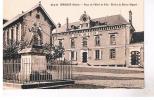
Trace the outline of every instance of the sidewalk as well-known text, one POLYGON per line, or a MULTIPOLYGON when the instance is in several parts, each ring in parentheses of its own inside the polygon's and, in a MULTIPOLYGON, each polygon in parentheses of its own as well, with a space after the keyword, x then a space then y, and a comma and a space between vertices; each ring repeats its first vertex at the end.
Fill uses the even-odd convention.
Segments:
POLYGON ((140 71, 144 71, 144 68, 136 68, 122 67, 116 67, 102 66, 93 66, 83 65, 85 66, 81 65, 74 65, 71 67, 77 68, 81 68, 79 67, 84 68, 94 68, 98 69, 96 68, 107 69, 115 69, 128 70, 133 70, 140 71))

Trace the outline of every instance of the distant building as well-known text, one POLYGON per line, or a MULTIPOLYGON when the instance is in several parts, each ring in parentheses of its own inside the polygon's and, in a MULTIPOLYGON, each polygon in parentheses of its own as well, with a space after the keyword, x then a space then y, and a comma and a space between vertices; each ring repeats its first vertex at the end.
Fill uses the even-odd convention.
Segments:
POLYGON ((41 4, 41 3, 38 4, 29 10, 25 12, 23 12, 12 19, 8 21, 3 24, 3 39, 4 49, 7 45, 12 44, 17 41, 25 41, 30 42, 31 38, 32 40, 33 32, 33 26, 36 25, 42 33, 43 34, 42 39, 43 37, 43 43, 51 43, 50 38, 52 31, 55 27, 55 25, 54 23, 41 4))
POLYGON ((143 37, 143 32, 140 33, 136 32, 132 24, 132 13, 133 12, 129 11, 129 22, 124 19, 122 15, 116 15, 91 19, 89 15, 85 12, 81 15, 80 20, 77 22, 69 23, 68 17, 66 20, 66 24, 61 26, 61 24, 59 23, 55 33, 53 35, 52 39, 54 44, 63 46, 65 48, 65 52, 63 56, 61 57, 70 60, 75 64, 84 64, 98 66, 116 66, 139 67, 143 66, 143 51, 144 44, 143 46, 144 40, 143 42, 144 35, 143 37), (141 35, 141 37, 139 36, 138 35, 141 35))

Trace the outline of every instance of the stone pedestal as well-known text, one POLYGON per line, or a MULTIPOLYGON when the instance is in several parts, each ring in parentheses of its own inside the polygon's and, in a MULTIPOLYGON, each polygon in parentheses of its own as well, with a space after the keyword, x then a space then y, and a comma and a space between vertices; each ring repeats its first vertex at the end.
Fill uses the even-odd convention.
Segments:
POLYGON ((31 81, 32 79, 31 77, 33 76, 31 75, 35 76, 34 74, 39 73, 45 71, 46 71, 47 67, 47 62, 46 57, 42 50, 42 48, 25 48, 27 49, 23 49, 20 53, 21 53, 21 69, 20 74, 22 82, 23 81, 31 81))

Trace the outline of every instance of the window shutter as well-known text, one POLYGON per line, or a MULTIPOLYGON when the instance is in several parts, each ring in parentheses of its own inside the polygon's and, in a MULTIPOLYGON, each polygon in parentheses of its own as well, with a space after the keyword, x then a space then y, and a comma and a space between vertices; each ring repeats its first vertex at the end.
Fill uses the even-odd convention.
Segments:
POLYGON ((103 51, 99 50, 99 55, 100 53, 99 58, 100 59, 102 59, 102 52, 103 51))
POLYGON ((73 60, 76 60, 76 51, 72 52, 74 53, 74 57, 73 60))
POLYGON ((96 59, 96 50, 93 51, 93 57, 95 61, 96 59))
POLYGON ((75 60, 77 60, 77 52, 75 52, 75 60))
POLYGON ((69 60, 71 60, 71 50, 69 53, 69 60))

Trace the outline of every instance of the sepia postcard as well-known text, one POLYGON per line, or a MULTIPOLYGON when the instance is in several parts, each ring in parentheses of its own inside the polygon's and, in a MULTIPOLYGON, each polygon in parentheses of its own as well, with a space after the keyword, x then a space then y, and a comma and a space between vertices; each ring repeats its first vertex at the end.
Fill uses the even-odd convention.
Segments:
POLYGON ((108 88, 140 89, 144 89, 144 15, 144 0, 3 0, 3 89, 110 89, 108 88))

